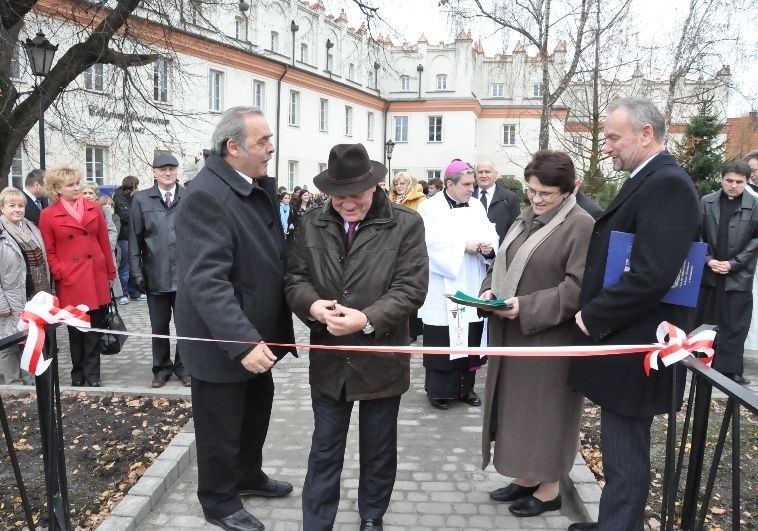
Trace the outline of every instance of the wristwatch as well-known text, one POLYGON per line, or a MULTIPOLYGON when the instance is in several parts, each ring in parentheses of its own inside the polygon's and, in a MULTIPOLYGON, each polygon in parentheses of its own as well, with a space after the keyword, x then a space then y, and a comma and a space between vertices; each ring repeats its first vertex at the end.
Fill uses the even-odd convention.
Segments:
POLYGON ((363 334, 367 335, 373 333, 375 329, 374 328, 374 327, 368 319, 366 324, 363 328, 362 330, 363 334))

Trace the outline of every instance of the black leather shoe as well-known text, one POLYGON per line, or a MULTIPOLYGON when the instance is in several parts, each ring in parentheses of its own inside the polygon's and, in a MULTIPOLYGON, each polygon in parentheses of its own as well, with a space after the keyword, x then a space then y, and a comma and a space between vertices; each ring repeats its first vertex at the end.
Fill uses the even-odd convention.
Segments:
POLYGON ((151 387, 154 388, 160 388, 166 385, 168 379, 169 378, 160 376, 155 376, 152 381, 151 383, 151 387))
POLYGON ((481 406, 481 400, 479 396, 473 391, 472 391, 465 397, 460 399, 464 402, 472 406, 476 407, 481 406))
POLYGON ((596 531, 598 528, 598 522, 588 522, 586 523, 573 523, 568 527, 568 531, 596 531))
POLYGON ((205 516, 206 521, 227 531, 263 531, 265 528, 263 524, 245 509, 240 509, 234 513, 225 517, 219 518, 213 518, 205 516))
POLYGON ((448 410, 449 408, 447 399, 430 399, 430 402, 432 406, 438 409, 443 410, 448 410))
POLYGON ((102 387, 102 385, 100 381, 98 380, 89 381, 87 385, 90 387, 102 387))
POLYGON ((366 531, 370 530, 375 531, 383 531, 382 519, 361 519, 360 531, 366 531))
POLYGON ((747 385, 751 382, 750 381, 746 379, 741 375, 737 374, 732 374, 728 376, 736 383, 740 385, 747 385))
POLYGON ((559 493, 554 499, 544 502, 533 496, 526 497, 514 503, 509 507, 509 511, 516 516, 521 517, 530 517, 539 515, 547 511, 552 511, 559 510, 562 505, 561 495, 559 493))
POLYGON ((291 493, 294 487, 289 483, 284 481, 275 480, 267 477, 264 482, 251 488, 240 488, 238 492, 240 496, 276 497, 283 497, 291 493))
POLYGON ((524 498, 531 495, 539 488, 539 484, 532 487, 523 486, 513 483, 511 483, 505 487, 490 492, 490 498, 499 502, 509 502, 524 498))

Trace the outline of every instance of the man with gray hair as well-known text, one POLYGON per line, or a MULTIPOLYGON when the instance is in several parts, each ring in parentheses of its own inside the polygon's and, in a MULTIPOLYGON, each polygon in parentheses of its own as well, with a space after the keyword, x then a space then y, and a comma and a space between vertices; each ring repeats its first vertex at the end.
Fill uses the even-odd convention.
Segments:
POLYGON ((285 238, 277 216, 276 181, 267 176, 269 162, 274 151, 269 125, 260 111, 250 107, 233 107, 224 113, 212 136, 212 153, 183 196, 177 215, 177 286, 175 320, 178 334, 227 342, 179 341, 184 365, 190 375, 198 464, 198 496, 207 521, 226 530, 241 531, 263 530, 264 525, 244 509, 240 496, 279 497, 292 492, 292 484, 270 478, 262 471, 262 449, 268 430, 274 391, 271 369, 278 359, 295 349, 271 346, 266 343, 294 344, 292 318, 284 297, 284 276, 286 268, 285 238))
MULTIPOLYGON (((578 328, 596 344, 654 344, 658 325, 665 320, 686 331, 692 327, 692 309, 660 301, 673 285, 691 245, 699 236, 699 212, 697 195, 691 179, 664 148, 665 123, 662 115, 652 102, 639 98, 627 98, 610 105, 603 129, 605 154, 612 158, 614 170, 631 172, 629 178, 605 211, 597 220, 590 240, 580 298, 580 310, 575 317, 578 328), (634 233, 628 267, 617 283, 605 287, 604 278, 612 231, 634 233)), ((573 358, 569 372, 569 385, 601 407, 601 440, 605 483, 600 502, 599 523, 577 523, 570 526, 570 531, 586 529, 617 530, 642 530, 650 479, 650 433, 653 416, 669 412, 672 393, 672 371, 677 370, 676 365, 653 372, 647 377, 643 368, 644 351, 633 355, 573 358)), ((680 377, 677 393, 681 405, 684 378, 680 377)))

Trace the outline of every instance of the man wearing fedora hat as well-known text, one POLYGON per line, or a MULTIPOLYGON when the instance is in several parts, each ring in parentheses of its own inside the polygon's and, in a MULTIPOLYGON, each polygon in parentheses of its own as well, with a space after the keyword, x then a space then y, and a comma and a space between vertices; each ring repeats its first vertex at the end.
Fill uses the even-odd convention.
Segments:
POLYGON ((414 211, 391 202, 378 185, 385 177, 387 170, 381 163, 371 160, 362 144, 340 144, 332 148, 326 170, 314 178, 314 185, 332 197, 323 207, 305 212, 290 251, 286 281, 286 293, 290 308, 310 329, 310 382, 315 424, 303 492, 303 522, 305 531, 332 530, 338 508, 341 473, 351 413, 355 402, 359 401, 360 472, 358 502, 362 530, 380 530, 394 485, 397 465, 397 421, 400 397, 409 387, 409 357, 405 354, 364 352, 360 347, 409 345, 408 316, 423 303, 428 281, 428 264, 422 220, 414 211), (357 351, 322 350, 317 345, 357 345, 357 351))
MULTIPOLYGON (((176 269, 176 213, 185 190, 177 181, 179 161, 171 154, 156 154, 152 166, 155 183, 153 187, 134 193, 129 226, 129 272, 132 286, 147 294, 147 302, 153 334, 168 335, 170 331, 170 323, 175 304, 177 284, 176 269)), ((173 374, 186 386, 190 387, 190 376, 186 374, 177 348, 173 363, 171 359, 169 339, 153 338, 152 342, 153 360, 153 374, 152 387, 163 387, 173 374)))

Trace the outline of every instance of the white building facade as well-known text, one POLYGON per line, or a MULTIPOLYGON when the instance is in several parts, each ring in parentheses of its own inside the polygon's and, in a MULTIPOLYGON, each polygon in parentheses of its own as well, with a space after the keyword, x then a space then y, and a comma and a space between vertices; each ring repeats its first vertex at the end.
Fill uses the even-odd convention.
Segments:
MULTIPOLYGON (((198 0, 181 0, 178 8, 163 16, 144 8, 130 25, 133 51, 159 53, 161 58, 148 65, 129 69, 129 77, 111 65, 95 65, 77 80, 47 113, 46 164, 73 163, 101 185, 119 185, 125 175, 137 175, 145 187, 153 183, 149 163, 156 152, 170 152, 179 159, 182 182, 192 178, 202 166, 213 128, 223 110, 240 104, 261 107, 275 135, 275 176, 288 190, 300 184, 313 189, 312 178, 325 168, 330 148, 337 143, 363 142, 372 158, 391 164, 392 173, 404 169, 420 179, 438 178, 450 159, 492 160, 502 175, 518 177, 538 145, 542 90, 542 63, 517 46, 511 54, 488 57, 469 35, 461 34, 451 43, 431 44, 422 36, 415 45, 396 45, 380 36, 373 40, 364 27, 350 27, 344 13, 332 16, 322 1, 274 0, 263 2, 204 3, 198 0), (396 142, 390 162, 386 160, 385 141, 396 142)), ((78 41, 81 26, 71 21, 71 11, 85 8, 73 0, 42 0, 35 6, 38 25, 59 46, 58 57, 78 41)), ((551 113, 551 147, 562 148, 582 128, 572 123, 570 96, 551 113)), ((35 129, 18 151, 10 177, 16 187, 40 159, 35 129)), ((28 90, 34 83, 19 46, 13 78, 20 90, 28 90)), ((566 48, 560 44, 548 59, 551 70, 561 72, 566 66, 566 48)))

